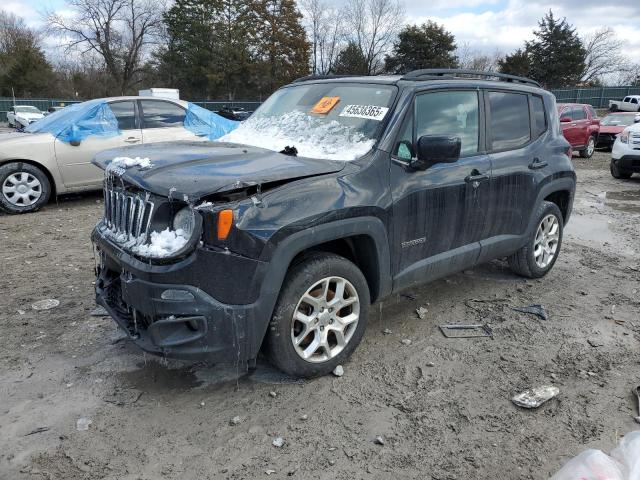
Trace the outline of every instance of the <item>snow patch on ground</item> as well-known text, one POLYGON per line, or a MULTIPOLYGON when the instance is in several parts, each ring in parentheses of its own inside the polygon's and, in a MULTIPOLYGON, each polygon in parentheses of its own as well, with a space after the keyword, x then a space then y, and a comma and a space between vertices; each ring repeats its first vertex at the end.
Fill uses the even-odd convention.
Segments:
POLYGON ((182 249, 187 244, 188 240, 182 229, 174 230, 168 228, 160 232, 155 231, 150 234, 150 243, 133 246, 132 251, 135 253, 145 257, 160 258, 170 256, 182 249))
POLYGON ((301 111, 292 111, 277 117, 251 117, 245 121, 235 130, 220 138, 219 141, 243 144, 279 151, 283 150, 287 146, 295 146, 300 156, 323 159, 338 160, 353 160, 367 153, 373 146, 375 141, 366 137, 352 128, 344 125, 335 120, 328 122, 320 118, 312 117, 301 111))

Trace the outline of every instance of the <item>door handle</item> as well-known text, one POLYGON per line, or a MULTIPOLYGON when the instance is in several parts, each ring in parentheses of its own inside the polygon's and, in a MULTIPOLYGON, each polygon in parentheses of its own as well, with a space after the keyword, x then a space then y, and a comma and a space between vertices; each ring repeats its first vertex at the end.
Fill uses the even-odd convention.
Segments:
POLYGON ((571 123, 571 126, 577 126, 577 123, 571 123))
POLYGON ((536 157, 533 160, 528 166, 529 169, 534 170, 543 168, 547 166, 549 162, 544 161, 540 161, 540 159, 536 157))
POLYGON ((478 170, 474 169, 471 173, 471 174, 466 177, 464 179, 466 183, 474 183, 484 181, 489 179, 489 175, 487 174, 481 174, 478 170))
POLYGON ((140 139, 135 137, 129 137, 124 140, 124 141, 128 143, 136 143, 140 141, 140 139))

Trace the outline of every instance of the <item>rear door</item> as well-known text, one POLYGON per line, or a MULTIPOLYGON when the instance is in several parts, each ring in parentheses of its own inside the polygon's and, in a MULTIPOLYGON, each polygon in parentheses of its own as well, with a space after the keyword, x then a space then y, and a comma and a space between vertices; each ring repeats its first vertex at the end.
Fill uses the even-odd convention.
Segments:
POLYGON ((572 125, 575 124, 576 130, 577 141, 576 146, 583 146, 587 144, 590 134, 590 130, 591 122, 585 109, 584 106, 577 106, 572 109, 572 116, 573 120, 572 125))
POLYGON ((490 173, 490 161, 484 151, 481 134, 483 121, 481 95, 477 90, 446 90, 417 93, 391 160, 391 183, 393 202, 393 249, 395 280, 395 288, 401 288, 413 283, 425 281, 473 265, 478 257, 484 218, 487 208, 490 173), (457 162, 436 164, 423 171, 410 168, 409 163, 414 153, 417 140, 421 135, 456 135, 462 142, 461 157, 457 162))
POLYGON ((543 135, 548 131, 547 118, 542 97, 519 92, 492 90, 485 93, 487 117, 487 146, 490 156, 492 168, 488 214, 483 235, 481 260, 489 260, 512 248, 526 229, 536 194, 535 176, 544 170, 545 166, 543 135))
POLYGON ((76 145, 56 139, 54 145, 58 164, 60 168, 65 186, 74 189, 98 187, 102 184, 103 171, 91 163, 92 159, 98 152, 109 149, 142 143, 142 137, 136 112, 136 104, 134 100, 110 101, 109 106, 117 119, 120 134, 112 137, 89 136, 76 145))
POLYGON ((138 100, 141 112, 143 141, 145 144, 158 142, 201 139, 190 131, 184 128, 184 123, 186 115, 186 109, 180 105, 169 101, 161 100, 138 100))

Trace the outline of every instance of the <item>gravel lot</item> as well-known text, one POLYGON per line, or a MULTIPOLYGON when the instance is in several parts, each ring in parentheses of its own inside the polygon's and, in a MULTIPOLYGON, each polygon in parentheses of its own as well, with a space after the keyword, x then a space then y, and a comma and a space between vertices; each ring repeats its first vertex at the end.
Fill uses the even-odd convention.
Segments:
POLYGON ((101 215, 101 194, 64 197, 34 215, 0 217, 0 289, 3 299, 0 309, 0 479, 248 479, 264 477, 318 479, 545 479, 584 448, 612 449, 621 435, 640 427, 632 418, 637 414, 630 388, 640 384, 640 175, 626 181, 613 180, 608 171, 609 154, 597 153, 590 161, 574 158, 579 178, 578 194, 558 263, 546 278, 530 282, 511 274, 503 261, 497 261, 387 299, 373 308, 368 331, 341 378, 330 376, 300 383, 284 377, 262 363, 251 376, 240 376, 234 367, 188 364, 148 357, 122 338, 111 319, 89 316, 94 306, 92 289, 94 259, 88 234, 101 215), (521 389, 546 384, 558 385, 561 394, 536 410, 521 410, 509 398, 521 389), (490 322, 496 338, 446 339, 437 324, 490 322), (543 304, 551 316, 547 321, 511 310, 511 306, 543 304), (46 311, 32 310, 32 302, 49 298, 60 300, 60 306, 46 311), (80 417, 92 420, 87 431, 78 431, 75 424, 80 417), (423 320, 414 313, 420 305, 429 309, 423 320), (281 449, 271 445, 276 436, 285 439, 281 449), (373 442, 382 435, 384 446, 373 442))

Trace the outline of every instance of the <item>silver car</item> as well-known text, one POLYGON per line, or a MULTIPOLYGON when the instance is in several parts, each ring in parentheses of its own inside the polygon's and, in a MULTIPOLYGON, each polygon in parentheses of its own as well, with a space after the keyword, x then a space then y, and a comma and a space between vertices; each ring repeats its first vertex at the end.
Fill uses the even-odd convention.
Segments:
POLYGON ((133 96, 128 97, 114 97, 89 101, 84 104, 106 104, 117 120, 117 134, 108 136, 90 135, 80 141, 66 141, 45 127, 55 120, 62 123, 73 107, 62 109, 27 127, 24 132, 0 133, 0 209, 8 213, 25 213, 37 210, 53 195, 102 188, 103 171, 90 163, 94 155, 103 150, 130 145, 177 140, 206 140, 206 137, 198 136, 183 126, 188 106, 186 101, 133 96))

